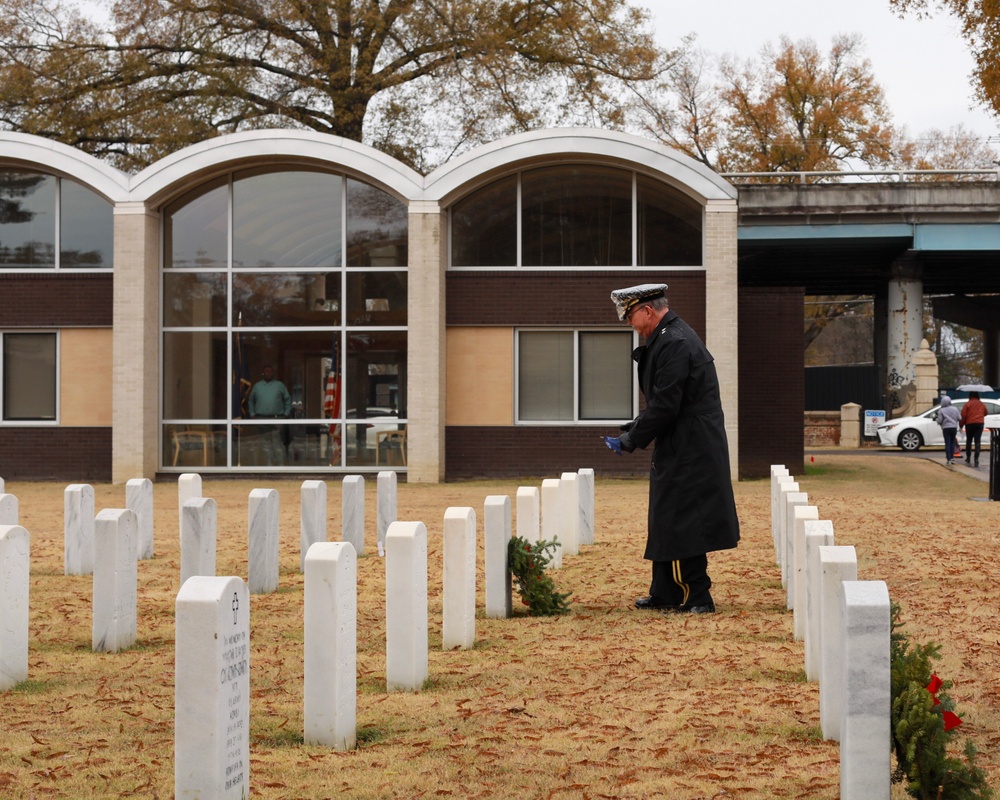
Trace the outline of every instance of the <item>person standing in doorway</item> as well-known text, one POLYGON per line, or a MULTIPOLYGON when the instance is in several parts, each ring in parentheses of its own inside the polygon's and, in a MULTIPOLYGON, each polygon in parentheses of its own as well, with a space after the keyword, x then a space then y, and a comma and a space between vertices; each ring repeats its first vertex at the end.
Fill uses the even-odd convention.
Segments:
POLYGON ((953 465, 956 451, 956 442, 958 430, 960 423, 960 414, 957 408, 953 405, 950 397, 946 395, 941 397, 940 407, 936 419, 943 431, 946 456, 946 464, 949 466, 953 465))
POLYGON ((965 464, 969 465, 974 450, 974 466, 978 469, 981 447, 981 441, 987 409, 980 399, 979 393, 974 391, 969 394, 969 400, 963 405, 960 416, 960 428, 964 427, 966 435, 965 464))
MULTIPOLYGON (((249 414, 252 419, 287 419, 291 413, 292 403, 290 394, 283 383, 276 379, 273 367, 267 365, 262 370, 262 380, 255 383, 250 392, 248 403, 249 414)), ((285 462, 285 450, 281 425, 260 426, 265 462, 269 466, 282 466, 285 462)))
POLYGON ((637 598, 635 608, 699 614, 716 612, 708 570, 707 553, 737 547, 740 534, 731 480, 728 444, 714 359, 694 330, 669 308, 665 284, 646 284, 611 292, 620 319, 630 324, 646 341, 632 353, 637 364, 639 384, 647 405, 633 421, 621 426, 623 433, 618 437, 604 437, 608 447, 619 454, 654 445, 650 473, 647 539, 644 558, 652 562, 652 578, 648 596, 637 598))

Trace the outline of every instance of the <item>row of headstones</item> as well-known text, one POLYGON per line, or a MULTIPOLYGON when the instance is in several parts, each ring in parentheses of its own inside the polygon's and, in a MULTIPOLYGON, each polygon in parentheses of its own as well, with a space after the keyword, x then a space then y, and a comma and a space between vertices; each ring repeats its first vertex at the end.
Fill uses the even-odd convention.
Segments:
POLYGON ((772 531, 776 563, 780 566, 782 586, 786 589, 786 607, 793 612, 794 639, 804 641, 806 679, 820 682, 820 728, 825 739, 841 741, 841 800, 887 800, 890 795, 890 631, 891 616, 888 590, 885 581, 859 581, 855 547, 834 544, 833 522, 819 519, 819 512, 783 465, 771 465, 772 531))

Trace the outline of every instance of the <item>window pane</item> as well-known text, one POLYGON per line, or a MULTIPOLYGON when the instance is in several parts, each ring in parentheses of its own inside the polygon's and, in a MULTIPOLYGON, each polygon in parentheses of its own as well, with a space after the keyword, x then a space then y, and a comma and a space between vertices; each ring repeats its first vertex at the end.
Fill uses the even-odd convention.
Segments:
POLYGON ((164 274, 164 327, 221 327, 227 325, 226 304, 226 274, 218 272, 200 273, 174 272, 164 274))
POLYGON ((226 466, 227 442, 225 425, 190 424, 177 424, 171 423, 164 425, 163 451, 165 464, 171 466, 226 466))
POLYGON ((692 266, 702 264, 702 208, 697 202, 669 186, 640 175, 638 179, 638 237, 639 249, 638 260, 639 266, 692 266))
POLYGON ((60 243, 60 268, 111 268, 113 260, 113 207, 111 203, 87 188, 70 180, 62 179, 60 183, 61 202, 60 215, 61 238, 60 243))
POLYGON ((233 326, 256 327, 325 326, 340 324, 340 290, 341 276, 340 272, 322 273, 235 273, 233 277, 233 326))
POLYGON ((580 419, 596 419, 627 420, 633 417, 632 389, 633 385, 632 375, 633 363, 631 356, 633 341, 632 333, 580 332, 580 419))
POLYGON ((42 268, 55 266, 55 221, 56 177, 24 172, 0 171, 0 267, 15 268, 42 268))
POLYGON ((522 233, 524 266, 632 266, 632 174, 626 170, 592 167, 554 167, 527 171, 522 176, 522 196, 523 220, 522 233))
POLYGON ((233 267, 337 267, 341 265, 341 197, 343 182, 342 176, 325 173, 305 171, 261 172, 254 171, 241 174, 233 183, 233 267))
POLYGON ((348 333, 347 357, 345 363, 345 416, 350 420, 368 420, 363 423, 346 425, 346 462, 348 466, 401 465, 405 456, 406 376, 406 348, 407 338, 405 332, 348 333))
POLYGON ((177 267, 225 268, 228 264, 228 181, 220 178, 201 187, 167 208, 164 227, 165 249, 164 266, 177 267))
POLYGON ((381 190, 353 179, 347 179, 347 249, 349 266, 406 267, 408 258, 408 214, 406 206, 396 198, 381 190))
POLYGON ((498 180, 453 205, 451 216, 452 238, 452 266, 501 266, 512 267, 517 265, 517 175, 498 180))
POLYGON ((573 420, 573 332, 521 332, 518 337, 518 403, 520 420, 573 420))
POLYGON ((348 295, 346 324, 353 326, 375 326, 380 325, 403 326, 407 324, 407 276, 405 272, 367 272, 363 273, 347 273, 347 291, 348 295))
POLYGON ((163 411, 165 419, 208 419, 225 420, 227 415, 228 366, 227 361, 227 338, 225 332, 169 332, 164 334, 163 343, 164 355, 163 384, 164 388, 163 411))
POLYGON ((3 339, 3 381, 4 393, 3 402, 4 420, 56 420, 56 333, 46 334, 4 334, 3 339))

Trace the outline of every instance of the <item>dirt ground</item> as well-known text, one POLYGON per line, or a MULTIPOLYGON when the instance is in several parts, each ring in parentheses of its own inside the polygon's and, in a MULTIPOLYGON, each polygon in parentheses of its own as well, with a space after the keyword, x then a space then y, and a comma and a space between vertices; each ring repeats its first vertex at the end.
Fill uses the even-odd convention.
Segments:
MULTIPOLYGON (((203 494, 218 501, 218 574, 247 577, 247 498, 253 487, 277 488, 281 498, 281 570, 279 591, 251 598, 251 798, 481 797, 486 798, 836 798, 839 793, 839 748, 819 735, 818 685, 805 681, 802 642, 795 642, 771 542, 769 481, 742 482, 735 487, 743 537, 739 548, 709 557, 718 614, 699 617, 636 611, 631 604, 648 587, 649 565, 642 561, 647 483, 597 477, 596 541, 552 574, 560 590, 573 592, 570 614, 556 618, 485 619, 480 571, 476 648, 466 651, 441 651, 441 528, 446 507, 472 506, 481 524, 484 499, 542 480, 399 486, 398 518, 424 521, 429 532, 430 680, 420 693, 385 692, 384 562, 375 554, 375 480, 367 480, 367 554, 359 560, 358 749, 344 754, 302 744, 302 577, 299 572, 299 481, 204 480, 203 494)), ((91 652, 91 577, 63 575, 63 489, 61 484, 8 482, 6 490, 19 498, 20 520, 32 536, 29 680, 4 694, 0 714, 0 797, 170 797, 173 793, 173 603, 180 587, 176 482, 155 485, 156 557, 139 563, 138 644, 117 654, 91 652)), ((912 641, 942 644, 938 675, 955 683, 951 692, 964 719, 955 741, 956 754, 970 737, 994 783, 1000 786, 1000 631, 996 623, 1000 505, 981 501, 986 485, 926 461, 886 457, 821 455, 798 480, 823 518, 833 520, 836 542, 857 547, 860 579, 886 580, 912 641)), ((124 486, 95 485, 97 510, 124 505, 124 486)), ((329 539, 340 539, 339 481, 329 486, 329 539)))

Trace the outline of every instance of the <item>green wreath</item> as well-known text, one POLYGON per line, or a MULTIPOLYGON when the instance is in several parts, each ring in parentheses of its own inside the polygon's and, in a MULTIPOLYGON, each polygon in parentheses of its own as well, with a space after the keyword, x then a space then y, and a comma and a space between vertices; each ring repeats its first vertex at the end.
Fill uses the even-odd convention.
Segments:
POLYGON ((551 561, 558 543, 557 539, 532 544, 522 537, 515 536, 508 541, 508 566, 524 605, 527 605, 529 616, 549 616, 563 614, 569 611, 568 599, 571 593, 558 593, 552 578, 545 572, 545 568, 551 561))

